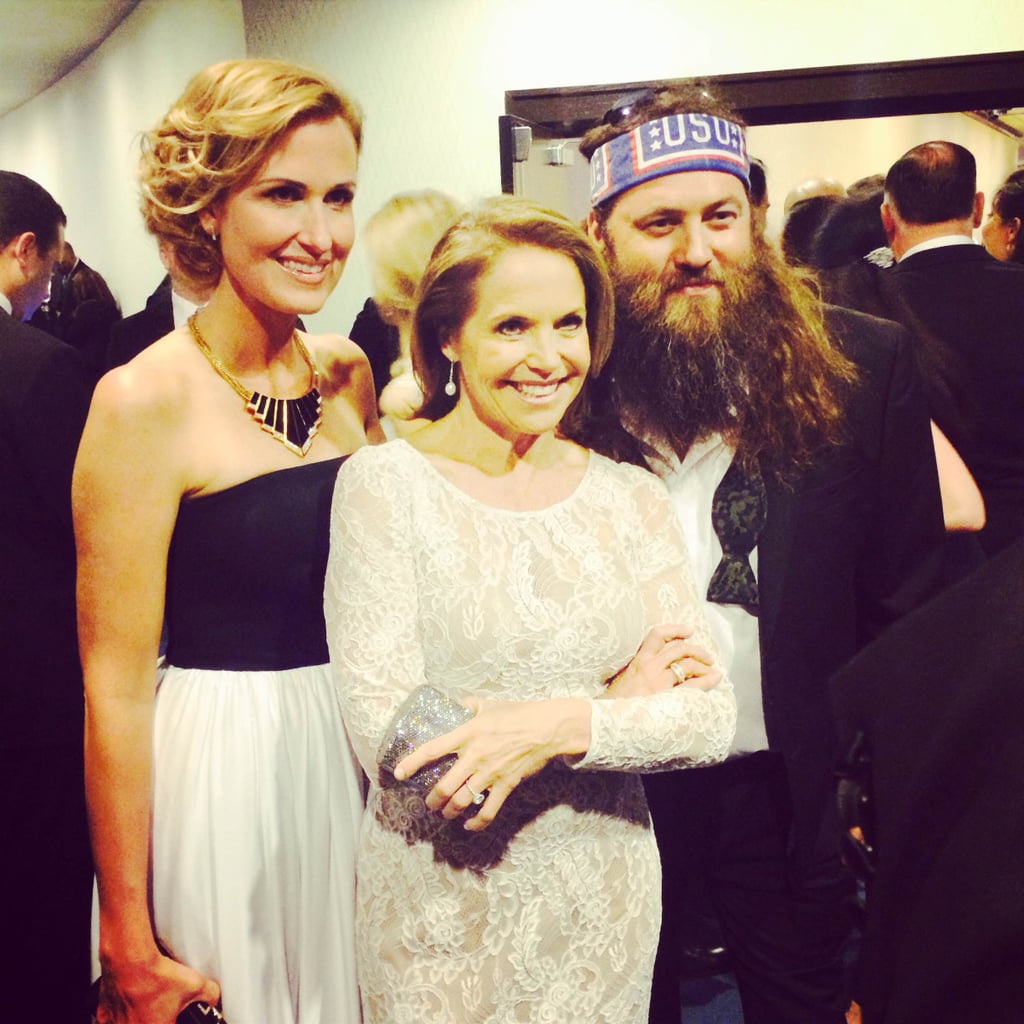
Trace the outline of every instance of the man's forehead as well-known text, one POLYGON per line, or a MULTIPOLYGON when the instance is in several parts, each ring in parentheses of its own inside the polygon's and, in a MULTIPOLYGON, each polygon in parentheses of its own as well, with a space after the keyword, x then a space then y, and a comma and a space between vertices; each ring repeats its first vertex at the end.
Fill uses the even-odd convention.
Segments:
POLYGON ((661 208, 688 211, 726 202, 738 202, 747 207, 748 203, 746 191, 741 181, 735 176, 725 172, 706 170, 694 170, 665 175, 637 185, 621 194, 614 209, 632 212, 645 208, 661 208))

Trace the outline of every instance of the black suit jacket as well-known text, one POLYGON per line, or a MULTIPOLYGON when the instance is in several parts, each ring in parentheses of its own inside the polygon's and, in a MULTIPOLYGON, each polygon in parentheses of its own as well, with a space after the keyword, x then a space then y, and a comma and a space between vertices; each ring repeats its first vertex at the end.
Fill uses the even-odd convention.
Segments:
POLYGON ((827 684, 830 675, 897 618, 929 599, 940 587, 944 533, 935 462, 925 401, 905 330, 894 323, 836 307, 827 308, 828 330, 859 369, 860 380, 847 415, 845 442, 825 452, 792 480, 781 480, 766 472, 767 520, 758 542, 759 620, 764 710, 770 746, 785 759, 794 817, 793 845, 799 860, 826 855, 836 847, 832 779, 838 748, 827 684))
POLYGON ((81 740, 83 698, 75 619, 75 553, 71 517, 70 488, 73 465, 88 408, 89 386, 79 353, 51 336, 16 320, 0 310, 0 510, 0 747, 14 749, 81 740))
POLYGON ((148 346, 174 329, 171 282, 169 276, 165 278, 148 298, 144 309, 112 325, 107 348, 105 370, 128 362, 148 346))
MULTIPOLYGON (((988 551, 997 550, 1024 533, 1024 266, 994 259, 979 245, 953 245, 921 252, 904 259, 881 275, 882 292, 894 317, 906 323, 908 310, 948 349, 955 379, 952 386, 962 395, 961 409, 966 420, 966 436, 951 435, 981 489, 986 505, 988 524, 979 537, 988 551)), ((935 416, 939 425, 946 429, 940 414, 935 416)))
POLYGON ((862 731, 871 760, 877 873, 868 886, 859 993, 865 1024, 957 1024, 968 1021, 1003 1022, 1020 1021, 1024 954, 1024 804, 1020 792, 1024 768, 1024 545, 1021 539, 996 556, 974 574, 892 628, 838 674, 832 683, 844 743, 862 731))

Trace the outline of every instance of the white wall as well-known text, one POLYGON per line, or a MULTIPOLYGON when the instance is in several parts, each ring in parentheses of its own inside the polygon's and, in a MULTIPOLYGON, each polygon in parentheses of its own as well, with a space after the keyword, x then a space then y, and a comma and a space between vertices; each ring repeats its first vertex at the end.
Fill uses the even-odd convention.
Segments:
POLYGON ((978 169, 978 187, 986 194, 986 214, 993 191, 1016 166, 1017 141, 964 114, 939 114, 820 122, 808 124, 757 126, 748 130, 748 150, 766 162, 769 188, 768 236, 777 237, 782 225, 784 199, 791 188, 811 178, 831 177, 848 186, 860 178, 877 173, 885 174, 895 160, 912 147, 931 140, 942 139, 961 144, 975 156, 978 169))
MULTIPOLYGON (((244 0, 249 53, 316 63, 360 100, 366 110, 367 126, 357 205, 357 218, 364 220, 395 191, 433 186, 470 200, 500 190, 497 129, 506 90, 593 84, 934 57, 1024 49, 1024 24, 1019 0, 977 0, 969 15, 952 0, 864 0, 856 7, 845 0, 639 0, 374 0, 308 0, 299 8, 271 0, 244 0)), ((357 248, 341 285, 315 326, 349 325, 371 285, 357 248)))
MULTIPOLYGON (((357 211, 361 223, 395 191, 433 186, 470 199, 499 190, 497 123, 507 90, 911 59, 1024 49, 1024 24, 1018 0, 977 0, 968 14, 951 0, 863 0, 856 8, 844 0, 725 0, 715 4, 685 0, 436 0, 145 0, 85 65, 36 100, 0 120, 0 165, 34 176, 52 190, 70 214, 69 236, 83 255, 108 277, 129 312, 139 307, 160 274, 154 248, 140 227, 131 175, 134 134, 157 118, 192 73, 211 61, 243 55, 283 57, 318 66, 361 101, 367 114, 357 211)), ((344 279, 322 314, 309 320, 315 329, 347 330, 369 289, 369 275, 357 247, 344 279)))
POLYGON ((153 241, 141 225, 134 174, 138 156, 138 136, 163 114, 196 70, 217 60, 245 55, 244 24, 240 0, 144 0, 90 57, 42 95, 0 119, 0 166, 32 176, 52 193, 68 215, 67 237, 80 257, 104 275, 127 314, 138 310, 164 273, 153 241))

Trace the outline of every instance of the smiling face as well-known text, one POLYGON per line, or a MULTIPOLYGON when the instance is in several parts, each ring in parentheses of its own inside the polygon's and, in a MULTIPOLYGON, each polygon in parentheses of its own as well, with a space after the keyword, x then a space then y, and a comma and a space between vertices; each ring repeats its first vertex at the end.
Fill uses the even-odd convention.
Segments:
POLYGON ((752 237, 749 202, 742 182, 732 174, 715 171, 688 171, 659 177, 629 189, 618 199, 602 225, 592 214, 590 232, 606 252, 615 283, 617 301, 643 321, 658 320, 668 328, 685 333, 689 327, 714 325, 720 315, 727 276, 748 268, 752 258, 752 237))
POLYGON ((337 283, 354 240, 353 202, 359 153, 351 130, 345 120, 311 121, 292 130, 252 179, 231 193, 215 208, 202 214, 203 228, 219 235, 225 276, 248 305, 283 313, 310 314, 320 309, 337 283))
POLYGON ((582 386, 590 365, 584 284, 573 260, 561 253, 532 246, 521 246, 504 251, 476 283, 476 306, 455 337, 443 346, 444 354, 458 363, 459 396, 457 409, 467 412, 489 429, 507 440, 553 432, 582 386))

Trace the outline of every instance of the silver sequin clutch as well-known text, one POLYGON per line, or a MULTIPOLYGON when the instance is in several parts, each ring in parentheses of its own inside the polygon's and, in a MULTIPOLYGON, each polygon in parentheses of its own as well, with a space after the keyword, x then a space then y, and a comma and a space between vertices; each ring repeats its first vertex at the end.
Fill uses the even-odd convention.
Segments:
POLYGON ((444 776, 457 760, 457 755, 451 754, 425 765, 407 779, 399 783, 393 777, 394 768, 405 756, 435 737, 445 734, 473 717, 473 712, 435 687, 424 684, 413 690, 400 707, 385 733, 377 752, 377 761, 382 787, 400 785, 412 787, 424 795, 444 776))

